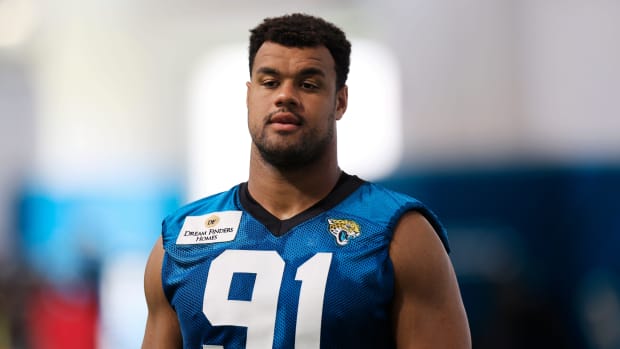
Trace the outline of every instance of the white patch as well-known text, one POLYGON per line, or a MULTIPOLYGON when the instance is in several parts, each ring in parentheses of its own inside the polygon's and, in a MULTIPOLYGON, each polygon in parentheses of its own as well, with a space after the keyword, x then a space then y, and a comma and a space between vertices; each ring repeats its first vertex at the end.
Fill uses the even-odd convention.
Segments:
POLYGON ((202 244, 206 244, 231 241, 235 239, 242 215, 242 211, 223 211, 221 212, 214 212, 199 216, 187 216, 177 238, 176 245, 202 244))

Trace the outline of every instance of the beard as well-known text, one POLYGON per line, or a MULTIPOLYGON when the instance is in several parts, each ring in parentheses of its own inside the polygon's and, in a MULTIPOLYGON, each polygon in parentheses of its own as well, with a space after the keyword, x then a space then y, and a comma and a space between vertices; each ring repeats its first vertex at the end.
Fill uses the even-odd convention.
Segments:
POLYGON ((327 130, 322 133, 318 128, 304 129, 300 135, 295 135, 294 143, 287 139, 270 139, 266 136, 265 127, 257 132, 251 132, 252 141, 255 145, 263 160, 276 168, 284 170, 289 170, 300 169, 314 162, 323 155, 334 137, 335 129, 334 115, 332 112, 328 117, 327 124, 328 122, 327 130))

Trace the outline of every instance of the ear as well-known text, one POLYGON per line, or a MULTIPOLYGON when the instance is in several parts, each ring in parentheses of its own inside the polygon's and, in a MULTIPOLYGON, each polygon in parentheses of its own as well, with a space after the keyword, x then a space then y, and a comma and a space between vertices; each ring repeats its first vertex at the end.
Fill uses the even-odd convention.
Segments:
POLYGON ((252 87, 252 83, 249 81, 247 81, 246 84, 247 89, 246 90, 246 107, 250 106, 249 105, 249 99, 250 91, 252 87))
POLYGON ((335 118, 336 120, 340 120, 344 114, 347 108, 348 102, 348 86, 344 85, 341 89, 337 91, 336 98, 336 108, 335 118))

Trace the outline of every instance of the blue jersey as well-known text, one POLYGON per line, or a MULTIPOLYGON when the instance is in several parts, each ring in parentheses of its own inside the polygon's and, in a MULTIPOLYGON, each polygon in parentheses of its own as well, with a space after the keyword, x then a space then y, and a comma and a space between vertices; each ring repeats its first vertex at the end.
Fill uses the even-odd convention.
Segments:
POLYGON ((430 221, 447 249, 447 238, 438 220, 422 203, 408 196, 362 180, 344 173, 335 188, 325 199, 291 219, 278 220, 252 199, 244 182, 228 191, 191 203, 166 218, 163 223, 163 240, 165 252, 162 273, 163 288, 167 298, 178 316, 184 347, 188 349, 235 348, 393 348, 394 340, 391 325, 391 307, 394 288, 394 274, 388 251, 395 226, 402 215, 409 210, 418 210, 430 221))

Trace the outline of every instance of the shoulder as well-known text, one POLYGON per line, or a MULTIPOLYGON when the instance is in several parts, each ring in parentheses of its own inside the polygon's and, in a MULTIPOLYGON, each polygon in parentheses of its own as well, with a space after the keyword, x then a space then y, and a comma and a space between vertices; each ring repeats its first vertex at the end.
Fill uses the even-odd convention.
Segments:
POLYGON ((372 217, 374 212, 383 212, 388 215, 389 221, 389 225, 395 232, 399 229, 409 232, 429 228, 436 235, 447 252, 450 252, 449 242, 446 229, 439 218, 432 209, 423 202, 408 194, 390 189, 380 184, 370 182, 366 182, 360 188, 358 192, 359 201, 364 202, 366 206, 372 205, 373 209, 368 211, 372 217), (407 229, 403 229, 406 225, 407 229))
POLYGON ((226 210, 236 207, 237 195, 240 185, 238 185, 225 192, 217 193, 186 204, 174 211, 164 218, 164 224, 169 224, 179 220, 183 220, 187 216, 208 214, 210 212, 226 210))
POLYGON ((240 185, 238 185, 225 192, 218 193, 192 202, 182 206, 164 218, 162 222, 162 232, 164 247, 172 237, 183 225, 187 217, 192 216, 201 216, 216 212, 236 210, 240 210, 240 206, 238 203, 238 193, 240 185))
MULTIPOLYGON (((430 253, 434 254, 443 255, 447 253, 442 246, 442 242, 435 229, 426 217, 421 213, 417 211, 409 211, 402 216, 394 230, 394 235, 390 247, 390 253, 399 260, 412 259, 414 258, 422 260, 426 259, 430 253)), ((404 263, 407 265, 414 265, 409 263, 404 263)))

